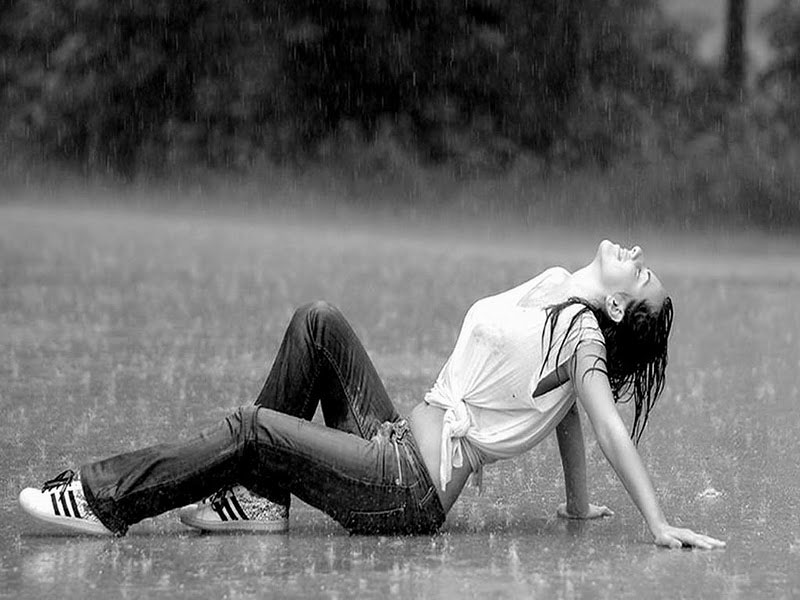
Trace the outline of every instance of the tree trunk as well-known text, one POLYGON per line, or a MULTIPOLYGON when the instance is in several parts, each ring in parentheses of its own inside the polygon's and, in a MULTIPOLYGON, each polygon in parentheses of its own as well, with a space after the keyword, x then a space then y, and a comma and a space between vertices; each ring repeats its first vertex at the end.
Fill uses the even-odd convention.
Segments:
POLYGON ((725 66, 724 75, 733 98, 740 98, 744 91, 745 79, 745 34, 746 8, 747 0, 728 0, 727 33, 725 56, 725 66))

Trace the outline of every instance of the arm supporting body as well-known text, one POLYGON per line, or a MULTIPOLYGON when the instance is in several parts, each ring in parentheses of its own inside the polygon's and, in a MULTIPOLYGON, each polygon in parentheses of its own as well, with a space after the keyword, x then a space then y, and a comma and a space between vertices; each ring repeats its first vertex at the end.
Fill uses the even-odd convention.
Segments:
POLYGON ((612 391, 606 373, 596 367, 605 363, 605 347, 601 344, 592 342, 579 345, 574 356, 573 382, 580 401, 586 412, 593 427, 600 447, 636 506, 643 516, 657 544, 672 547, 679 547, 684 544, 707 548, 724 546, 724 542, 694 532, 688 529, 672 527, 668 523, 661 509, 649 476, 616 408, 612 391))
POLYGON ((566 498, 566 514, 581 518, 588 513, 589 505, 586 481, 586 467, 584 443, 577 403, 573 405, 556 428, 556 433, 564 474, 566 498))
POLYGON ((615 471, 634 503, 640 511, 654 536, 667 523, 656 498, 653 486, 636 449, 615 406, 614 399, 606 374, 594 367, 599 357, 605 357, 605 350, 600 344, 582 344, 576 353, 575 388, 591 422, 601 449, 615 471))

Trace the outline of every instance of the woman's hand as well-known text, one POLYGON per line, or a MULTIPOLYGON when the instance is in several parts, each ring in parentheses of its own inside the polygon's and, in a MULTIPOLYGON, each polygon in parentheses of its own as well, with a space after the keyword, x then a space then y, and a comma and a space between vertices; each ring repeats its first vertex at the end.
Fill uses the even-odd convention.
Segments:
POLYGON ((597 506, 592 504, 588 504, 588 509, 584 512, 579 513, 572 511, 568 511, 566 503, 563 503, 558 506, 557 511, 558 516, 562 518, 587 520, 613 516, 614 514, 607 506, 597 506))
POLYGON ((705 549, 712 549, 725 547, 725 542, 702 534, 699 534, 687 528, 681 528, 665 525, 659 530, 653 533, 655 544, 671 548, 694 547, 705 549))

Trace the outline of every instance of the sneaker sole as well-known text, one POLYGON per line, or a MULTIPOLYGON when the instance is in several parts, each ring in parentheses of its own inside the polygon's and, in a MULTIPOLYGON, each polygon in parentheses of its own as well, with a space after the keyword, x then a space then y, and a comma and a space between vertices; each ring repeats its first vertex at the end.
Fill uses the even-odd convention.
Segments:
POLYGON ((23 511, 36 520, 58 528, 60 530, 69 530, 77 533, 96 536, 114 536, 114 534, 101 523, 73 517, 61 517, 40 512, 37 508, 35 500, 28 496, 35 496, 36 499, 40 498, 40 491, 29 487, 30 493, 27 488, 21 492, 19 498, 19 503, 23 511))
POLYGON ((289 526, 288 519, 277 521, 240 520, 234 521, 205 521, 194 517, 196 511, 194 506, 183 508, 179 515, 180 522, 187 526, 204 531, 220 533, 229 532, 234 533, 249 532, 272 533, 278 533, 287 531, 289 526))

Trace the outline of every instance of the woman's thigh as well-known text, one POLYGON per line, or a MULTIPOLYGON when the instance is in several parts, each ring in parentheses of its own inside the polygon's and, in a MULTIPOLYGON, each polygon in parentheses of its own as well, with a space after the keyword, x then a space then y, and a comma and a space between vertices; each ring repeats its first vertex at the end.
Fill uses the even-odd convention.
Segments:
POLYGON ((433 485, 417 452, 408 450, 413 439, 397 439, 402 422, 386 423, 369 439, 320 425, 267 409, 242 409, 246 451, 241 480, 248 488, 258 491, 277 486, 290 492, 305 502, 323 511, 352 531, 368 533, 409 533, 433 531, 442 524, 444 515, 433 485))

